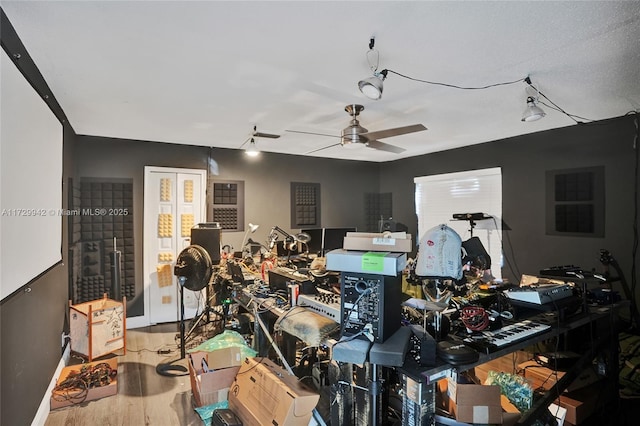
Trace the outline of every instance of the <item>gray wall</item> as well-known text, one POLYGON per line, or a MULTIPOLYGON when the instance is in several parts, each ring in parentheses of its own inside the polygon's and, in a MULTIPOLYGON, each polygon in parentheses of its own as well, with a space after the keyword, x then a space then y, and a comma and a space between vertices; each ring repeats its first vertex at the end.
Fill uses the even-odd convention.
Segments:
MULTIPOLYGON (((262 152, 258 158, 249 158, 240 150, 219 149, 173 144, 137 141, 85 136, 79 136, 74 152, 75 166, 74 174, 77 181, 86 178, 133 178, 135 255, 136 273, 136 297, 128 302, 127 312, 129 317, 143 315, 143 204, 144 166, 206 169, 210 171, 210 179, 233 180, 245 181, 245 221, 261 225, 251 239, 265 243, 270 230, 275 224, 290 233, 290 182, 311 182, 321 184, 321 212, 322 226, 353 226, 364 229, 364 193, 378 191, 378 164, 338 160, 320 159, 262 152), (209 156, 215 165, 209 169, 209 156)), ((229 244, 239 250, 245 232, 223 232, 222 243, 229 244)))
MULTIPOLYGON (((503 199, 503 220, 512 229, 503 233, 503 248, 508 259, 516 265, 521 273, 536 273, 545 267, 574 264, 588 270, 593 268, 602 272, 599 256, 600 249, 608 249, 622 266, 629 281, 630 277, 633 238, 635 178, 634 171, 636 152, 633 146, 636 129, 630 115, 587 125, 578 125, 452 150, 386 163, 381 167, 380 192, 393 191, 394 218, 410 226, 410 231, 415 235, 417 228, 414 205, 414 177, 492 167, 502 167, 503 199), (605 234, 603 238, 551 236, 545 234, 545 172, 549 170, 569 169, 592 166, 605 166, 605 234)), ((520 277, 505 266, 502 274, 517 283, 520 277)), ((478 210, 469 205, 469 213, 478 210)))

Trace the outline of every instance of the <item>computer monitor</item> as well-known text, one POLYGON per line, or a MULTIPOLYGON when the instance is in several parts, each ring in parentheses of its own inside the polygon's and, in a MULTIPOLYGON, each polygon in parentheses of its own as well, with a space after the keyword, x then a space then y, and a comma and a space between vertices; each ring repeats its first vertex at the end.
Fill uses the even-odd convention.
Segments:
POLYGON ((323 255, 332 250, 337 249, 342 249, 344 242, 344 238, 348 232, 356 232, 358 228, 352 227, 346 227, 342 228, 324 228, 323 255))
MULTIPOLYGON (((322 256, 323 238, 323 228, 315 228, 311 229, 301 229, 301 233, 306 233, 312 238, 306 244, 306 248, 310 255, 315 255, 322 256)), ((303 246, 303 252, 305 249, 303 244, 303 246)))

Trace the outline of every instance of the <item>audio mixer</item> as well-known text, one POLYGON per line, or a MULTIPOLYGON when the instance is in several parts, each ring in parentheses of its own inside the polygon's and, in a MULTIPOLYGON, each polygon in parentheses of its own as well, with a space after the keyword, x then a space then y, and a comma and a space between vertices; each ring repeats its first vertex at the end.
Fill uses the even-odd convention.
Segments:
POLYGON ((313 295, 300 294, 297 299, 297 303, 299 306, 303 306, 321 315, 338 323, 340 323, 340 295, 332 292, 321 289, 317 289, 317 294, 313 295))

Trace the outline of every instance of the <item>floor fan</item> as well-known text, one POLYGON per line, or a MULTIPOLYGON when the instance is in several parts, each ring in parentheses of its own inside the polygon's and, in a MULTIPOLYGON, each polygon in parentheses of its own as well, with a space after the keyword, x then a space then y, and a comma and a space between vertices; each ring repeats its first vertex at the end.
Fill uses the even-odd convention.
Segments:
MULTIPOLYGON (((185 326, 184 289, 190 290, 196 292, 201 290, 209 284, 212 274, 212 261, 206 249, 198 245, 190 245, 181 251, 177 258, 174 273, 177 277, 179 286, 180 296, 180 348, 181 354, 179 360, 184 359, 186 355, 185 340, 186 331, 185 326)), ((168 372, 168 370, 176 370, 186 373, 186 368, 179 365, 173 365, 172 362, 158 365, 156 369, 159 374, 166 375, 176 375, 168 372)))

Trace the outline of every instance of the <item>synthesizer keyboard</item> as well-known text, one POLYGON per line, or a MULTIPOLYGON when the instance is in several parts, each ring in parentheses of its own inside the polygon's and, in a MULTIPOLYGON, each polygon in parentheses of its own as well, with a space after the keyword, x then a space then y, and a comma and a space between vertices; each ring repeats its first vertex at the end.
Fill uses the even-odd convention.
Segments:
POLYGON ((515 343, 543 333, 549 330, 552 326, 528 320, 524 320, 512 324, 506 325, 499 329, 491 331, 484 331, 477 335, 467 337, 463 339, 464 343, 482 353, 491 353, 515 343))
POLYGON ((534 285, 518 287, 504 291, 504 294, 511 300, 519 301, 541 305, 549 303, 573 296, 573 286, 566 284, 553 284, 551 285, 534 285))
POLYGON ((318 293, 314 295, 299 294, 297 301, 297 305, 306 307, 306 308, 338 323, 341 323, 341 310, 340 295, 335 293, 320 289, 317 289, 318 293))

